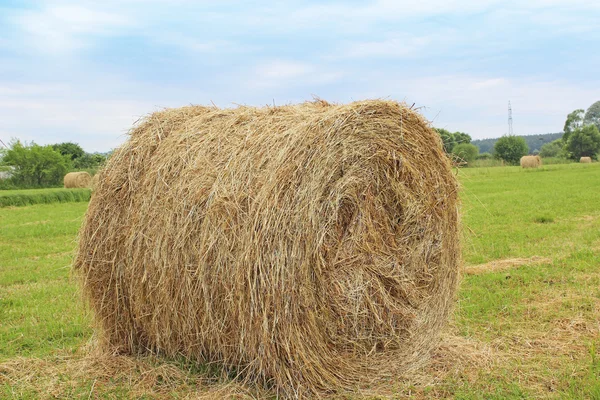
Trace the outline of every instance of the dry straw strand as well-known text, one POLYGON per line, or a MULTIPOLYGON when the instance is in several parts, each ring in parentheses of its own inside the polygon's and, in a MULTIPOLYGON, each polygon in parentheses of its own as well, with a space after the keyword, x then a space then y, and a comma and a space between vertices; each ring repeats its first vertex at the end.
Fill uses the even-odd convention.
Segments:
POLYGON ((347 390, 411 370, 425 361, 452 309, 458 279, 459 251, 457 182, 438 135, 418 113, 398 102, 374 100, 338 105, 319 100, 298 105, 258 108, 242 106, 234 109, 194 106, 166 110, 149 115, 131 130, 129 140, 116 151, 102 170, 83 225, 74 267, 81 279, 84 294, 94 312, 104 348, 127 354, 156 353, 218 364, 244 381, 270 387, 286 397, 310 396, 347 390))
POLYGON ((64 188, 86 188, 90 187, 92 180, 91 176, 88 172, 82 171, 84 172, 71 172, 66 174, 64 178, 64 188))

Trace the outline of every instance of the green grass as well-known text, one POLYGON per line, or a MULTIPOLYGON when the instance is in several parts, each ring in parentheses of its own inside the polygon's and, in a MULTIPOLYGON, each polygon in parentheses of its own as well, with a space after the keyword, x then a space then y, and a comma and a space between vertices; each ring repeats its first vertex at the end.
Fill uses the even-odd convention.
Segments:
MULTIPOLYGON (((485 159, 475 160, 469 163, 468 166, 470 168, 479 168, 500 167, 504 166, 504 162, 501 160, 491 158, 489 159, 485 159)), ((543 157, 542 161, 544 165, 565 164, 575 163, 576 161, 564 158, 558 157, 543 157)))
POLYGON ((0 207, 8 207, 13 206, 17 207, 38 204, 65 203, 70 202, 85 202, 89 201, 91 194, 91 190, 86 188, 82 189, 67 189, 57 188, 55 189, 37 189, 15 190, 4 190, 0 191, 0 207))
MULTIPOLYGON (((460 169, 457 173, 462 184, 463 220, 463 257, 467 265, 483 264, 494 260, 540 256, 549 260, 540 264, 522 265, 508 270, 464 276, 449 333, 489 349, 493 365, 481 366, 452 359, 447 361, 450 372, 443 375, 434 386, 398 386, 398 396, 408 394, 414 398, 499 399, 543 398, 600 399, 600 197, 600 164, 585 165, 575 164, 547 165, 535 170, 524 170, 519 167, 460 169)), ((134 383, 147 376, 135 369, 108 381, 95 377, 98 382, 68 369, 62 369, 65 357, 82 358, 79 350, 92 336, 91 322, 69 276, 69 265, 77 231, 88 203, 72 203, 0 209, 0 397, 32 398, 47 397, 46 385, 50 385, 59 397, 86 397, 92 392, 105 398, 154 397, 182 398, 212 387, 192 382, 212 379, 206 368, 191 366, 183 361, 154 359, 147 362, 154 369, 167 365, 182 373, 179 383, 160 392, 151 391, 164 386, 165 375, 140 394, 134 383), (16 362, 21 357, 29 357, 25 363, 43 361, 60 370, 60 374, 40 373, 37 380, 3 380, 2 363, 16 362)), ((480 357, 473 349, 474 360, 480 357)))
POLYGON ((77 347, 91 334, 88 318, 84 314, 80 299, 76 294, 75 287, 69 278, 70 265, 77 232, 88 203, 62 204, 40 205, 0 210, 0 361, 16 356, 32 356, 41 357, 77 347))

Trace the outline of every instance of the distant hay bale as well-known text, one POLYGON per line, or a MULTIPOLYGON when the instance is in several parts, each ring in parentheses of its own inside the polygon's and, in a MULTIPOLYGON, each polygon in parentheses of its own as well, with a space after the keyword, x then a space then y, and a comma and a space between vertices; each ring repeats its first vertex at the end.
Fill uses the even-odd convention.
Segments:
POLYGON ((64 180, 64 188, 86 188, 90 187, 91 180, 92 178, 88 172, 70 172, 65 175, 64 180))
POLYGON ((404 372, 425 362, 452 308, 458 278, 459 244, 457 183, 436 131, 415 111, 393 101, 366 101, 337 106, 320 101, 280 107, 223 109, 195 106, 153 113, 131 131, 129 139, 108 161, 89 205, 74 266, 95 316, 103 345, 113 351, 132 354, 151 352, 172 356, 179 355, 200 362, 216 362, 226 370, 239 372, 247 381, 270 386, 285 396, 307 396, 353 388, 374 379, 404 372))
POLYGON ((92 177, 90 187, 93 190, 95 190, 98 184, 99 178, 99 174, 97 173, 92 177))
POLYGON ((542 165, 542 161, 540 156, 536 155, 534 156, 525 156, 521 157, 520 162, 521 167, 524 168, 537 168, 541 166, 542 165))
POLYGON ((581 157, 579 162, 582 163, 591 163, 592 161, 591 157, 581 157))

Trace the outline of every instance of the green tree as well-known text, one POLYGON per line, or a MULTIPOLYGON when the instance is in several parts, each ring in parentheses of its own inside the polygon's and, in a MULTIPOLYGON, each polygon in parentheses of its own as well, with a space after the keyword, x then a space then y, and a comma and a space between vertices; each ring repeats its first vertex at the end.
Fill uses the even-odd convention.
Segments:
POLYGON ((88 153, 83 154, 85 155, 79 157, 74 160, 73 165, 75 169, 89 169, 96 168, 103 164, 106 160, 106 157, 104 155, 96 153, 92 154, 88 153))
POLYGON ((81 146, 75 143, 69 142, 65 142, 52 145, 53 149, 58 151, 60 154, 69 156, 70 159, 74 161, 76 159, 84 156, 85 152, 81 146))
POLYGON ((6 151, 2 160, 3 164, 14 167, 11 180, 16 186, 23 187, 44 187, 57 186, 61 184, 64 176, 71 167, 71 162, 68 156, 64 156, 59 152, 54 150, 52 146, 41 146, 34 143, 29 145, 21 143, 20 141, 15 141, 10 144, 10 148, 6 151))
POLYGON ((526 141, 522 137, 514 136, 503 136, 494 144, 494 157, 501 159, 510 164, 515 165, 519 163, 521 157, 528 154, 529 150, 526 141))
POLYGON ((469 143, 460 143, 455 146, 452 150, 452 154, 457 158, 462 161, 469 163, 475 160, 479 154, 479 150, 477 146, 469 143))
POLYGON ((571 133, 575 130, 582 126, 584 117, 584 109, 578 109, 568 114, 563 130, 564 132, 563 136, 563 140, 566 144, 571 133))
POLYGON ((444 149, 446 153, 450 154, 453 148, 456 144, 453 134, 447 130, 442 128, 436 128, 436 130, 440 136, 442 140, 444 149))
POLYGON ((541 148, 539 153, 541 157, 562 157, 564 154, 563 149, 564 145, 562 139, 559 139, 552 142, 544 144, 541 148))
POLYGON ((598 102, 593 103, 588 109, 585 114, 583 122, 585 126, 586 125, 592 124, 595 125, 600 131, 600 101, 596 101, 598 102))
POLYGON ((453 133, 454 141, 458 144, 466 144, 471 143, 471 141, 472 139, 470 135, 462 132, 455 132, 453 133))
POLYGON ((572 132, 569 137, 566 145, 566 149, 570 157, 577 160, 581 157, 585 156, 597 159, 598 154, 600 151, 600 132, 596 126, 597 125, 587 125, 572 132))

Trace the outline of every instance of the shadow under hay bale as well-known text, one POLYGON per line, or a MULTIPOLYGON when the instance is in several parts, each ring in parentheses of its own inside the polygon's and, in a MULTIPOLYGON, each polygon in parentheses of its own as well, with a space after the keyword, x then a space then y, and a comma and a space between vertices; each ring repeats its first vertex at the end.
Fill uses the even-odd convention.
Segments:
POLYGON ((86 188, 90 187, 92 179, 89 173, 84 171, 82 172, 71 172, 66 174, 64 178, 64 188, 86 188))
POLYGON ((320 101, 282 107, 221 109, 195 106, 153 113, 133 129, 127 142, 111 156, 89 204, 74 266, 81 279, 83 291, 94 312, 104 347, 130 354, 153 353, 184 356, 199 362, 218 362, 223 368, 238 371, 245 380, 272 387, 284 396, 302 396, 350 389, 373 380, 407 371, 426 360, 452 308, 458 279, 459 251, 457 183, 438 136, 421 116, 406 106, 390 101, 366 101, 337 106, 320 101))

